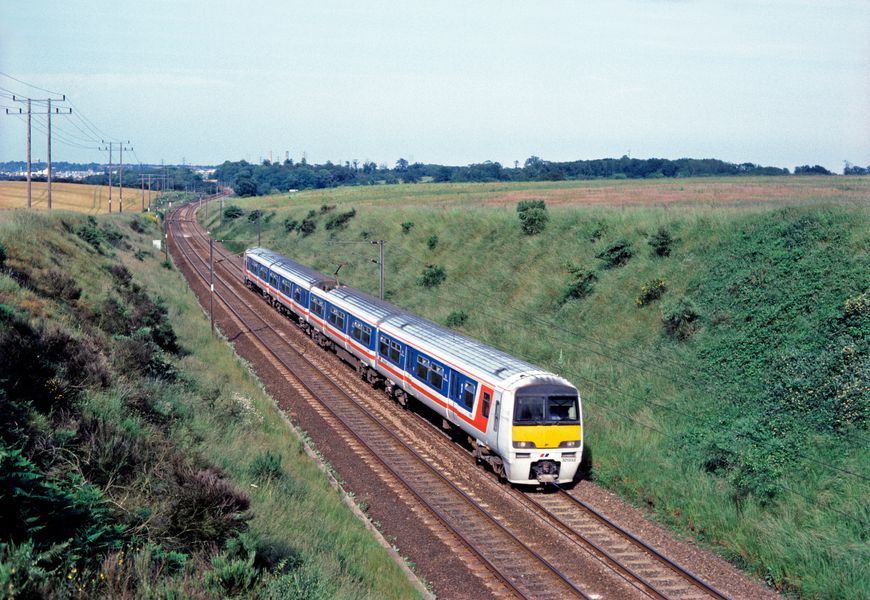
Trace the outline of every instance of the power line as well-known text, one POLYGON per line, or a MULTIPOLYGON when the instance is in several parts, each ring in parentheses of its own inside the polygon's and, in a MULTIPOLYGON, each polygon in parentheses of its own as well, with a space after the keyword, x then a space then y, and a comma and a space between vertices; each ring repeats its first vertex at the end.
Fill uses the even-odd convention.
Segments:
POLYGON ((63 95, 58 92, 45 89, 22 80, 3 72, 0 72, 0 75, 4 76, 17 82, 39 90, 47 93, 53 95, 63 95))

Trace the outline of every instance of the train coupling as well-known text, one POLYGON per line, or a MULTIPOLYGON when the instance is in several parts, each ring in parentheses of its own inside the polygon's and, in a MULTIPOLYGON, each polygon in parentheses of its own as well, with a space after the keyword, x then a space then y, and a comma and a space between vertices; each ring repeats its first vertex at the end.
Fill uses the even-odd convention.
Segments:
POLYGON ((558 481, 560 468, 559 463, 549 460, 543 460, 531 464, 531 475, 541 483, 552 483, 558 481))

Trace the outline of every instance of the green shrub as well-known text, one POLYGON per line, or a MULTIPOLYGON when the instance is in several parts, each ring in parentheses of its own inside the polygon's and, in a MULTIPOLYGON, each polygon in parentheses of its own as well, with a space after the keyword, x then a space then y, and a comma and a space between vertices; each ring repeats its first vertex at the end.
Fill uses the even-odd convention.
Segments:
POLYGON ((340 230, 346 228, 348 222, 356 215, 356 209, 351 209, 350 211, 334 214, 325 222, 325 229, 330 230, 340 230))
POLYGON ((430 250, 434 250, 437 246, 439 242, 439 239, 437 235, 433 234, 427 238, 427 246, 430 250))
POLYGON ((101 245, 105 240, 105 236, 102 230, 98 228, 96 219, 92 216, 88 216, 85 223, 84 223, 76 230, 76 234, 82 239, 91 245, 97 250, 101 250, 101 245))
POLYGON ((261 572, 254 566, 255 552, 250 552, 246 558, 231 558, 222 553, 212 558, 212 569, 205 573, 205 582, 207 586, 218 591, 223 595, 230 596, 236 596, 252 590, 257 583, 261 572))
POLYGON ((446 278, 446 273, 443 267, 435 265, 427 265, 424 269, 421 275, 417 280, 417 285, 427 288, 433 288, 439 286, 446 278))
POLYGON ((403 235, 404 234, 408 234, 415 225, 413 222, 407 221, 409 222, 403 222, 401 225, 403 235))
POLYGON ((0 240, 0 268, 3 268, 8 257, 8 253, 5 245, 0 240))
POLYGON ((289 233, 291 233, 299 228, 300 224, 299 221, 288 216, 283 223, 284 229, 289 233))
POLYGON ((696 306, 692 300, 686 297, 683 297, 675 302, 665 306, 662 310, 662 322, 667 333, 671 336, 679 340, 683 340, 687 339, 696 331, 700 314, 696 306))
POLYGON ((543 232, 549 219, 544 200, 532 200, 530 201, 520 201, 516 207, 520 221, 521 229, 525 235, 536 235, 543 232))
POLYGON ((248 222, 252 223, 262 219, 263 211, 259 210, 260 209, 256 209, 250 212, 247 218, 248 222))
POLYGON ((330 205, 323 204, 320 208, 320 214, 325 214, 335 209, 337 205, 330 205))
POLYGON ((605 268, 614 268, 623 266, 632 258, 633 254, 630 242, 624 239, 620 239, 612 243, 595 257, 605 262, 605 268))
POLYGON ((666 228, 660 227, 657 231, 647 242, 652 249, 653 256, 666 257, 670 255, 675 240, 670 234, 666 228))
POLYGON ((250 468, 251 475, 256 479, 260 481, 276 480, 280 479, 284 476, 284 472, 282 468, 282 457, 267 450, 266 452, 260 452, 253 461, 250 468))
POLYGON ((646 306, 658 299, 666 292, 666 286, 664 281, 660 279, 653 279, 642 285, 639 296, 636 299, 636 306, 641 307, 646 306))
POLYGON ((307 218, 301 222, 298 229, 301 234, 306 237, 312 234, 316 231, 317 224, 314 220, 307 218))
POLYGON ((451 327, 460 327, 466 323, 468 319, 468 314, 461 310, 451 312, 447 317, 445 322, 446 326, 451 327))
POLYGON ((240 207, 236 205, 227 205, 224 210, 223 215, 225 219, 233 220, 243 216, 244 210, 240 207))
POLYGON ((570 268, 572 278, 561 293, 557 301, 559 306, 563 305, 569 301, 584 298, 590 294, 594 288, 594 284, 597 280, 597 276, 594 272, 585 270, 578 268, 570 268))

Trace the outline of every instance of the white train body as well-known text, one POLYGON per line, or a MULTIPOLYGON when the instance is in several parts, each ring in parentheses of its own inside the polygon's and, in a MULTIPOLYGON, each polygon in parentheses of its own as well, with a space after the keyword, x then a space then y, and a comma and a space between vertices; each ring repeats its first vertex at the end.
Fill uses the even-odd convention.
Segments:
POLYGON ((294 316, 320 345, 334 350, 373 384, 382 382, 386 390, 403 405, 412 397, 441 415, 446 423, 467 433, 477 459, 490 463, 495 471, 514 484, 567 483, 573 480, 582 457, 583 439, 581 401, 575 387, 565 379, 352 288, 335 286, 329 278, 265 248, 253 248, 245 252, 245 281, 250 287, 258 289, 278 308, 294 316))

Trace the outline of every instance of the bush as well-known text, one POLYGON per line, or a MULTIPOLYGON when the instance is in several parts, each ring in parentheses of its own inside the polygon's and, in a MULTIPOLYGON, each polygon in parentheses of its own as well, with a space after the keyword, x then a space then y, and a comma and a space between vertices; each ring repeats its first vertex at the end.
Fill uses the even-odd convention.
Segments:
POLYGON ((260 481, 264 481, 280 479, 285 475, 281 465, 282 461, 282 457, 267 450, 266 452, 260 452, 251 464, 250 470, 253 477, 260 481))
POLYGON ((543 232, 549 219, 544 200, 532 200, 530 201, 522 201, 516 206, 518 215, 523 233, 527 235, 536 235, 543 232))
POLYGON ((72 303, 76 301, 81 297, 82 291, 76 282, 74 278, 67 273, 58 269, 53 268, 44 272, 40 275, 35 283, 39 291, 50 298, 61 300, 67 303, 72 303))
POLYGON ((288 233, 292 233, 298 229, 300 225, 299 221, 290 217, 289 217, 284 220, 283 225, 285 229, 288 233))
POLYGON ((430 250, 434 250, 437 246, 439 242, 439 239, 437 235, 433 234, 427 238, 427 246, 430 250))
POLYGON ((86 222, 81 225, 76 231, 76 234, 82 239, 94 247, 95 249, 100 250, 102 242, 105 241, 105 237, 102 231, 98 228, 96 219, 92 216, 88 216, 86 222))
POLYGON ((666 290, 666 286, 664 281, 660 279, 654 279, 642 285, 639 296, 636 299, 636 304, 639 308, 645 306, 660 298, 666 290))
POLYGON ((228 205, 224 210, 223 215, 225 219, 233 220, 240 217, 244 215, 244 210, 240 207, 236 205, 228 205))
POLYGON ((460 310, 452 312, 448 315, 445 322, 446 326, 451 327, 460 327, 466 323, 469 315, 465 312, 460 310))
POLYGON ((316 231, 317 224, 314 220, 306 218, 301 223, 298 229, 301 234, 306 237, 312 234, 316 231))
POLYGON ((259 210, 260 209, 255 209, 248 214, 247 220, 252 223, 262 219, 263 215, 263 211, 259 210))
POLYGON ((676 241, 664 227, 660 227, 656 233, 649 239, 648 243, 652 249, 653 256, 666 257, 670 255, 674 241, 676 241))
POLYGON ((432 265, 427 265, 424 269, 421 275, 417 280, 417 285, 427 288, 433 288, 439 286, 446 278, 446 273, 443 267, 432 265))
POLYGON ((612 243, 603 251, 596 255, 596 258, 603 260, 605 264, 605 268, 614 268, 623 266, 629 261, 633 254, 630 242, 624 239, 620 239, 612 243))
POLYGON ((229 537, 245 529, 250 516, 247 512, 250 504, 248 497, 214 469, 195 469, 186 465, 177 465, 175 471, 175 480, 174 493, 171 502, 169 518, 169 533, 183 542, 187 547, 204 546, 214 543, 221 544, 229 537))
POLYGON ((334 214, 325 222, 325 229, 330 230, 337 230, 344 229, 351 218, 352 219, 356 214, 355 208, 350 210, 350 211, 334 214))
POLYGON ((693 301, 686 296, 671 304, 662 308, 662 321, 666 331, 669 335, 679 340, 683 340, 687 339, 696 331, 700 315, 693 301))
POLYGON ((414 223, 409 221, 410 222, 403 222, 401 225, 403 235, 404 234, 408 234, 415 225, 414 223))
POLYGON ((8 257, 8 253, 6 248, 4 244, 0 240, 0 268, 3 268, 8 257))
POLYGON ((586 271, 579 268, 571 268, 572 278, 563 290, 558 300, 560 306, 572 300, 581 299, 586 297, 593 291, 595 281, 597 281, 597 275, 591 271, 586 271))
POLYGON ((337 205, 327 205, 325 204, 320 206, 320 214, 325 214, 335 209, 337 205))

